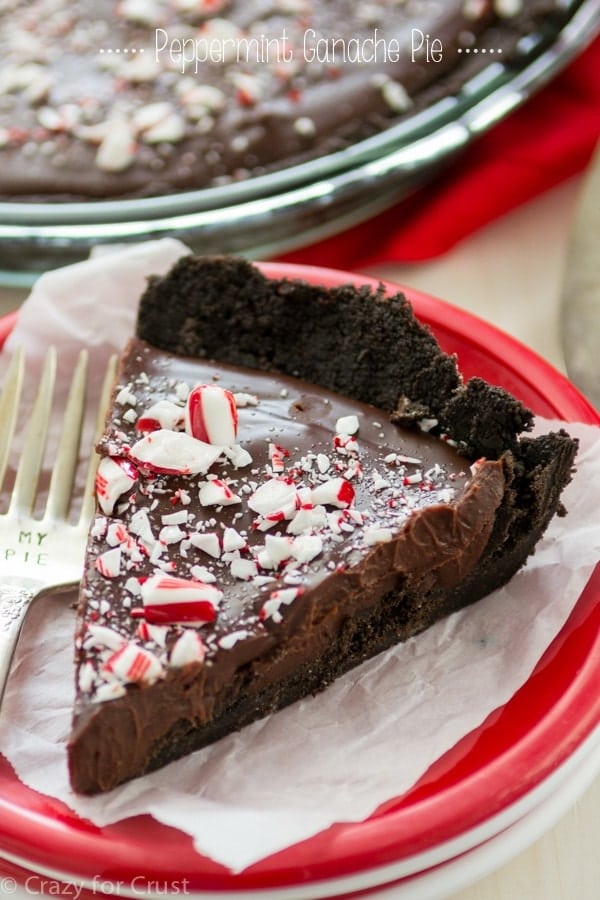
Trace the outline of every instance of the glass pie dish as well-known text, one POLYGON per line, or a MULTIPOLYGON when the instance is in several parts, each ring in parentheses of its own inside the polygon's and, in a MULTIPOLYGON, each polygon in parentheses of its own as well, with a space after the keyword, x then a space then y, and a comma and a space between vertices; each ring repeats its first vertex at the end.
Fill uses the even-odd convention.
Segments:
POLYGON ((441 100, 375 136, 326 156, 236 183, 153 198, 65 203, 0 202, 0 281, 6 285, 29 285, 42 271, 85 259, 93 246, 128 243, 168 236, 179 238, 194 250, 204 253, 235 253, 257 258, 295 249, 364 221, 413 192, 475 138, 510 113, 544 85, 582 49, 600 29, 600 14, 596 0, 563 0, 568 17, 560 30, 548 23, 521 40, 509 62, 492 61, 463 85, 459 93, 441 100))

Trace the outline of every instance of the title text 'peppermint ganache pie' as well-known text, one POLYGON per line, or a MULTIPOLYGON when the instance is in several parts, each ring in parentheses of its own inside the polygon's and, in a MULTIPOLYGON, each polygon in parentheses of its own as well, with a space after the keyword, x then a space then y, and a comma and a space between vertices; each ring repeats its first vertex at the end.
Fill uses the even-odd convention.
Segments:
POLYGON ((577 444, 563 431, 535 438, 519 436, 531 427, 533 415, 509 394, 476 378, 463 384, 454 359, 442 352, 429 330, 417 322, 405 297, 366 287, 325 288, 299 281, 267 279, 256 267, 238 259, 189 257, 180 260, 166 277, 152 279, 141 300, 136 334, 124 352, 105 431, 99 445, 98 506, 90 533, 76 629, 76 698, 68 761, 74 790, 87 794, 105 791, 192 751, 329 684, 342 673, 504 584, 527 559, 554 513, 563 513, 559 497, 571 474, 577 444))

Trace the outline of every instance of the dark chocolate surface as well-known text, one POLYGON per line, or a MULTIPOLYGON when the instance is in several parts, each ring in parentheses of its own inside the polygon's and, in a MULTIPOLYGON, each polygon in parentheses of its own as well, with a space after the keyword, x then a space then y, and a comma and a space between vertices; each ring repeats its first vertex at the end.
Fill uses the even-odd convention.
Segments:
MULTIPOLYGON (((205 690, 188 711, 189 718, 205 724, 231 702, 240 673, 251 663, 254 671, 254 692, 289 675, 300 662, 322 657, 346 618, 374 607, 398 580, 432 578, 437 585, 450 589, 471 571, 487 544, 504 488, 503 464, 481 462, 474 467, 446 441, 392 424, 385 412, 287 377, 168 356, 141 341, 132 343, 120 375, 108 429, 100 445, 101 454, 127 458, 141 435, 135 424, 156 401, 167 400, 181 404, 187 388, 199 383, 215 383, 239 395, 239 443, 253 460, 237 469, 227 458, 212 465, 210 474, 225 480, 242 501, 234 505, 202 507, 197 498, 206 475, 166 475, 142 470, 132 489, 122 495, 113 514, 97 516, 88 548, 88 565, 82 588, 78 632, 78 688, 75 735, 86 735, 105 705, 119 704, 151 687, 105 670, 119 640, 132 641, 152 654, 163 669, 158 680, 168 684, 189 677, 187 671, 169 664, 173 647, 186 629, 195 628, 205 645, 206 655, 200 669, 205 690), (137 591, 140 583, 160 569, 178 577, 209 580, 223 592, 215 623, 196 626, 173 624, 139 632, 144 616, 137 591), (303 527, 294 529, 296 512, 273 524, 250 508, 248 500, 260 485, 284 478, 300 491, 324 486, 341 477, 354 488, 355 498, 346 510, 326 501, 315 505, 303 527), (297 540, 311 558, 307 561, 286 558, 279 564, 268 557, 270 538, 297 540), (120 573, 107 576, 102 559, 115 548, 115 527, 122 527, 120 573), (131 541, 134 522, 141 509, 146 511, 155 542, 131 541), (356 414, 360 427, 351 444, 335 430, 338 419, 356 414), (218 560, 193 543, 196 535, 217 534, 222 545, 218 560), (244 581, 231 573, 234 558, 258 562, 254 576, 244 581), (187 520, 170 544, 163 517, 181 512, 187 520), (284 450, 283 472, 273 472, 269 446, 284 450), (243 549, 226 552, 227 529, 242 540, 243 549), (273 608, 273 599, 283 590, 287 599, 273 608), (317 553, 308 541, 320 541, 317 553)), ((163 710, 158 731, 178 720, 163 710)), ((118 746, 134 738, 128 729, 113 740, 118 746)))

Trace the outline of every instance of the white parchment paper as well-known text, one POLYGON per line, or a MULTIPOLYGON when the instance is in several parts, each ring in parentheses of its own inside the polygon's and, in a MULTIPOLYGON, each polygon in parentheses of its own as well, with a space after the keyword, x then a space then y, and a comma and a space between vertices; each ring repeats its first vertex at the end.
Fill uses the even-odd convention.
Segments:
MULTIPOLYGON (((71 716, 73 613, 66 595, 40 602, 31 610, 19 646, 0 716, 0 748, 25 784, 59 799, 100 826, 145 812, 191 835, 198 850, 236 872, 337 822, 363 820, 381 804, 407 791, 433 762, 518 690, 565 622, 600 556, 600 429, 569 424, 569 431, 581 440, 577 476, 564 494, 569 517, 555 520, 529 563, 505 588, 347 674, 316 698, 309 698, 165 768, 96 799, 75 797, 68 784, 65 748, 71 716)), ((61 347, 61 372, 67 373, 82 343, 90 347, 92 371, 100 371, 109 350, 120 348, 133 331, 136 302, 148 274, 164 272, 187 249, 176 241, 166 240, 123 250, 42 277, 21 311, 18 325, 0 359, 0 368, 15 345, 24 344, 34 365, 39 365, 49 342, 61 347)), ((537 430, 546 431, 561 424, 538 421, 537 430)))

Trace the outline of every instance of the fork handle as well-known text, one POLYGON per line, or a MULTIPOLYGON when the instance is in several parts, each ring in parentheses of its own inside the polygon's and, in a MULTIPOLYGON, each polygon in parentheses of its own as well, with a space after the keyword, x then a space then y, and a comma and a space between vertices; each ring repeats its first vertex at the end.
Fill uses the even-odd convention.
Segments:
POLYGON ((25 614, 36 592, 33 588, 8 584, 0 584, 0 704, 2 699, 8 678, 12 659, 25 614))

